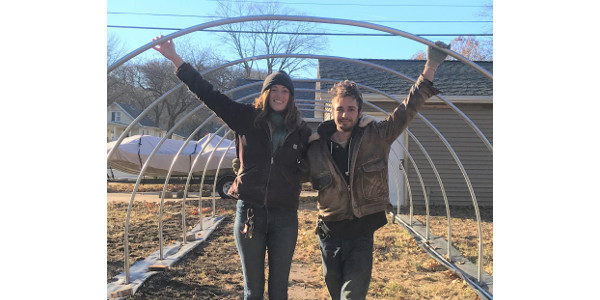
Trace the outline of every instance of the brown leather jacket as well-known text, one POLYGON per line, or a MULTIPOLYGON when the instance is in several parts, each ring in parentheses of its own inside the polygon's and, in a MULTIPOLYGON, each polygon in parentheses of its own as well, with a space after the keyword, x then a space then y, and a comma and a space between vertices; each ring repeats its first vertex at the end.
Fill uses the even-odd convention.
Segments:
POLYGON ((326 221, 338 221, 355 217, 360 217, 382 211, 390 206, 388 182, 388 155, 392 144, 413 119, 428 98, 439 93, 432 83, 421 75, 412 87, 407 97, 384 121, 376 122, 372 117, 364 115, 353 131, 350 141, 349 170, 350 182, 348 186, 341 173, 335 164, 328 148, 330 137, 336 129, 335 124, 333 120, 323 122, 309 140, 309 147, 307 155, 310 168, 310 179, 314 189, 318 190, 318 205, 320 217, 326 221))

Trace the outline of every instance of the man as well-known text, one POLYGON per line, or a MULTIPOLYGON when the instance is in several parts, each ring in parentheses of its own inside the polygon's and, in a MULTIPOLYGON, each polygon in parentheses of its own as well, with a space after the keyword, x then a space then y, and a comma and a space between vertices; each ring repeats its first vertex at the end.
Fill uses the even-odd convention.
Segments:
MULTIPOLYGON (((319 236, 325 282, 332 299, 365 299, 368 291, 372 267, 373 233, 388 222, 384 211, 390 207, 387 177, 388 155, 392 144, 412 120, 428 98, 439 93, 432 83, 436 69, 448 55, 442 51, 430 46, 427 50, 428 59, 423 72, 412 87, 408 96, 385 120, 377 122, 371 117, 362 114, 362 96, 355 83, 347 80, 335 84, 331 90, 333 119, 320 124, 315 134, 309 139, 308 160, 310 167, 310 178, 314 189, 319 191, 318 200, 319 218, 317 224, 317 232, 319 236)), ((450 48, 441 42, 436 42, 437 47, 450 48)))

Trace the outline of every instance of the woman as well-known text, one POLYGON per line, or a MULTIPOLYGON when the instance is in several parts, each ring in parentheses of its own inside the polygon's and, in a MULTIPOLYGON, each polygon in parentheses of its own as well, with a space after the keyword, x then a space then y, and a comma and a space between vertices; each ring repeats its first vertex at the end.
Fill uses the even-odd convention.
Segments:
MULTIPOLYGON (((197 71, 177 54, 172 39, 153 47, 174 64, 177 76, 187 85, 189 89, 224 121, 236 134, 236 146, 240 164, 236 179, 228 193, 238 199, 234 227, 236 243, 241 260, 244 279, 244 299, 263 299, 264 287, 264 269, 265 253, 268 248, 269 275, 268 280, 268 293, 270 299, 287 299, 287 287, 292 258, 297 239, 298 225, 297 209, 299 204, 300 184, 298 171, 298 163, 305 150, 311 131, 303 120, 295 104, 293 83, 288 75, 282 71, 271 73, 263 82, 261 95, 255 99, 254 106, 235 102, 212 87, 197 71)), ((159 36, 152 40, 163 38, 159 36)))

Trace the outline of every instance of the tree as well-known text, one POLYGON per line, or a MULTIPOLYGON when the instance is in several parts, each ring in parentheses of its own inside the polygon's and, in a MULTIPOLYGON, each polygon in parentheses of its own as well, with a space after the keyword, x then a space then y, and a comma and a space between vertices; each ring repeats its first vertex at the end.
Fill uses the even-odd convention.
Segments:
MULTIPOLYGON (((109 105, 115 101, 118 101, 128 93, 127 88, 123 79, 123 78, 127 76, 127 68, 121 68, 112 72, 107 75, 107 104, 109 105)), ((109 34, 107 38, 107 67, 111 65, 116 62, 119 58, 123 56, 124 51, 123 49, 121 40, 114 34, 109 34)))
MULTIPOLYGON (((108 82, 107 105, 116 101, 133 105, 140 110, 144 110, 157 99, 181 82, 173 71, 173 65, 162 57, 158 59, 134 59, 120 66, 108 74, 108 82)), ((150 111, 147 116, 161 128, 168 131, 186 114, 201 104, 184 86, 173 92, 150 111)), ((224 60, 209 48, 201 49, 194 45, 187 38, 180 38, 175 41, 178 51, 184 60, 200 71, 223 64, 224 60)), ((229 67, 206 74, 205 78, 217 89, 223 91, 229 90, 235 86, 235 79, 241 77, 243 71, 238 67, 229 67)), ((204 107, 197 113, 185 120, 178 130, 179 133, 190 133, 202 123, 213 112, 204 107)), ((207 132, 211 132, 223 122, 216 118, 193 138, 199 139, 207 132)))
POLYGON ((123 56, 124 52, 123 45, 121 41, 118 37, 118 36, 113 33, 112 33, 108 35, 107 40, 107 67, 116 62, 119 58, 123 56))
MULTIPOLYGON (((471 36, 466 37, 460 36, 454 39, 451 43, 451 50, 455 51, 471 61, 491 61, 493 57, 493 51, 492 44, 481 42, 477 40, 471 36)), ((412 56, 411 59, 422 60, 426 60, 426 54, 424 50, 420 50, 412 56)), ((450 60, 455 58, 449 57, 450 60)))
POLYGON ((466 37, 460 36, 454 39, 451 43, 451 48, 456 52, 473 61, 481 61, 492 60, 492 55, 493 51, 492 48, 487 47, 482 43, 471 36, 466 37))
MULTIPOLYGON (((309 23, 279 21, 281 20, 266 20, 260 21, 228 24, 222 26, 227 32, 223 37, 225 43, 232 47, 239 58, 245 58, 258 55, 279 54, 305 54, 316 53, 325 49, 327 41, 326 37, 304 34, 315 30, 316 26, 309 23), (277 34, 281 32, 292 34, 277 34)), ((282 7, 277 1, 260 3, 252 2, 238 2, 218 1, 216 13, 220 18, 228 18, 252 15, 284 15, 294 13, 291 9, 282 7)), ((265 75, 277 70, 285 70, 289 75, 315 64, 310 59, 293 58, 272 58, 266 59, 266 72, 257 71, 257 63, 253 61, 244 61, 243 66, 246 78, 262 79, 265 75)))

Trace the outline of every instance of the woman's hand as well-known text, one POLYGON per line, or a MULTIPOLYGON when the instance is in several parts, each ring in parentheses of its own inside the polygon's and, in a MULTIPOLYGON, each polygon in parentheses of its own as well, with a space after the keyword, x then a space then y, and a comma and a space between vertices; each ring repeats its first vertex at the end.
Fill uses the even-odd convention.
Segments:
MULTIPOLYGON (((184 63, 180 56, 176 53, 175 47, 173 42, 172 40, 168 40, 154 46, 153 49, 154 49, 160 53, 174 64, 176 68, 178 68, 184 63)), ((161 35, 154 38, 153 37, 153 41, 160 40, 163 36, 161 35)))

